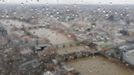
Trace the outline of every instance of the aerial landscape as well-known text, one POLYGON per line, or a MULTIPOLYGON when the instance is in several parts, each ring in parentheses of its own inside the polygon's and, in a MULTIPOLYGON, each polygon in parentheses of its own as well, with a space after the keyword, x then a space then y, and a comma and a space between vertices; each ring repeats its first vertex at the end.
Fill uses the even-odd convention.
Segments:
POLYGON ((20 3, 22 4, 0 4, 0 75, 134 75, 134 16, 134 5, 97 5, 75 4, 69 4, 71 5, 65 4, 58 5, 52 4, 45 5, 41 4, 40 5, 32 4, 26 4, 20 3))

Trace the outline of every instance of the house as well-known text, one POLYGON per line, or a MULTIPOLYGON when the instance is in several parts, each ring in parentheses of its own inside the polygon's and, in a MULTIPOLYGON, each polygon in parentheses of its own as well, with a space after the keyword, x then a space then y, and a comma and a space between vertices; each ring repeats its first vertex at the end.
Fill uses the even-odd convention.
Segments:
MULTIPOLYGON (((134 43, 124 43, 126 44, 122 44, 114 48, 111 48, 111 50, 108 50, 104 52, 104 56, 109 57, 111 57, 121 61, 121 62, 126 63, 132 66, 134 66, 134 43)), ((103 54, 103 53, 102 52, 102 54, 103 54)))

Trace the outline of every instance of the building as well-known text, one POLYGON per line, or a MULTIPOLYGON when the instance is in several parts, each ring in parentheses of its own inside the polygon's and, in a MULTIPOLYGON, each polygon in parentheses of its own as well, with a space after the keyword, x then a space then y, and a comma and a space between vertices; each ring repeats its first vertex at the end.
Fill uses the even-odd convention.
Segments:
POLYGON ((116 48, 106 51, 104 55, 108 57, 112 57, 118 59, 124 63, 124 62, 132 66, 134 66, 134 43, 127 43, 122 45, 121 45, 116 48))

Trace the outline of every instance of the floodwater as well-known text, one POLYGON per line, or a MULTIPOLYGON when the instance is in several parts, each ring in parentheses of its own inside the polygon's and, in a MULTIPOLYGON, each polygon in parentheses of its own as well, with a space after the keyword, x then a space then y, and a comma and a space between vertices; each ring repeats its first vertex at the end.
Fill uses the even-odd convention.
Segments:
MULTIPOLYGON (((70 64, 78 71, 83 75, 134 75, 134 71, 131 70, 127 67, 126 67, 123 65, 117 62, 113 62, 105 58, 97 56, 98 57, 93 57, 81 59, 70 62, 68 63, 70 64)), ((67 37, 62 34, 59 33, 53 30, 47 29, 37 29, 33 30, 30 30, 30 32, 35 32, 34 34, 39 36, 40 37, 44 37, 48 38, 51 42, 53 44, 59 44, 72 42, 74 41, 67 38, 67 37)), ((1 22, 5 24, 3 25, 8 25, 9 27, 11 23, 12 24, 16 26, 21 26, 22 24, 26 25, 25 23, 21 23, 17 21, 13 21, 11 20, 7 22, 5 21, 1 22)), ((69 48, 70 51, 68 52, 72 51, 71 52, 76 50, 83 49, 81 46, 80 48, 78 47, 76 48, 69 48)), ((62 49, 58 51, 61 53, 62 54, 63 52, 63 54, 67 51, 63 49, 62 51, 62 49)))
MULTIPOLYGON (((117 62, 113 62, 105 58, 97 56, 98 57, 92 57, 84 59, 82 59, 70 62, 68 63, 70 64, 78 71, 83 75, 134 75, 134 72, 132 70, 117 62)), ((50 40, 52 44, 59 44, 71 42, 73 41, 69 39, 63 35, 59 33, 58 33, 55 31, 48 29, 37 29, 32 31, 36 32, 34 33, 37 35, 41 37, 46 37, 50 40)), ((75 48, 71 48, 73 49, 69 48, 68 50, 70 51, 67 51, 63 49, 59 50, 59 53, 64 54, 66 52, 68 52, 81 49, 82 47, 79 48, 79 47, 75 48)))
POLYGON ((118 62, 114 62, 111 60, 109 60, 103 57, 97 56, 96 57, 92 57, 78 60, 70 62, 68 63, 70 64, 78 71, 83 75, 134 75, 134 71, 133 71, 129 68, 118 62))
MULTIPOLYGON (((128 68, 121 64, 117 62, 113 62, 105 58, 101 57, 97 57, 99 56, 92 58, 82 59, 68 63, 70 64, 78 71, 83 75, 134 75, 134 72, 128 68)), ((40 29, 30 30, 36 33, 34 34, 37 35, 40 37, 44 37, 48 38, 51 42, 53 44, 61 44, 66 43, 73 42, 73 40, 69 39, 65 36, 62 34, 50 29, 47 29, 43 28, 45 29, 40 29)), ((72 48, 67 48, 68 51, 65 50, 67 49, 59 49, 58 52, 60 54, 65 54, 67 52, 76 52, 77 49, 77 51, 86 50, 82 47, 74 47, 72 48)))

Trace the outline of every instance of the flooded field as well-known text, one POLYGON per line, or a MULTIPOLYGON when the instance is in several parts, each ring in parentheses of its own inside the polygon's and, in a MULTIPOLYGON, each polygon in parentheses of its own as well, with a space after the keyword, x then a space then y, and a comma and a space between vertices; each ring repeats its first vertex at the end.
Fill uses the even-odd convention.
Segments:
MULTIPOLYGON (((126 67, 123 65, 117 62, 113 62, 109 60, 105 59, 107 58, 100 57, 96 56, 98 57, 92 57, 78 60, 70 62, 68 63, 70 64, 78 71, 83 75, 134 75, 134 71, 131 70, 127 67, 126 67)), ((62 34, 50 29, 45 29, 45 28, 43 29, 34 29, 29 31, 32 33, 34 33, 34 35, 38 35, 40 38, 44 38, 45 37, 49 39, 51 43, 55 45, 56 44, 70 43, 74 42, 74 41, 68 38, 62 34)), ((58 52, 60 54, 64 54, 74 52, 85 50, 88 50, 83 46, 77 46, 79 47, 75 46, 77 47, 59 49, 58 52)), ((19 26, 23 25, 20 23, 22 22, 16 21, 8 20, 10 21, 3 21, 3 25, 4 23, 5 25, 10 26, 10 24, 14 25, 15 26, 19 26)), ((26 24, 24 24, 28 26, 30 25, 26 24)))
POLYGON ((97 56, 98 57, 92 57, 78 60, 70 62, 68 63, 70 64, 78 71, 83 75, 134 75, 134 71, 133 71, 117 62, 113 62, 109 60, 108 60, 105 58, 97 56))

